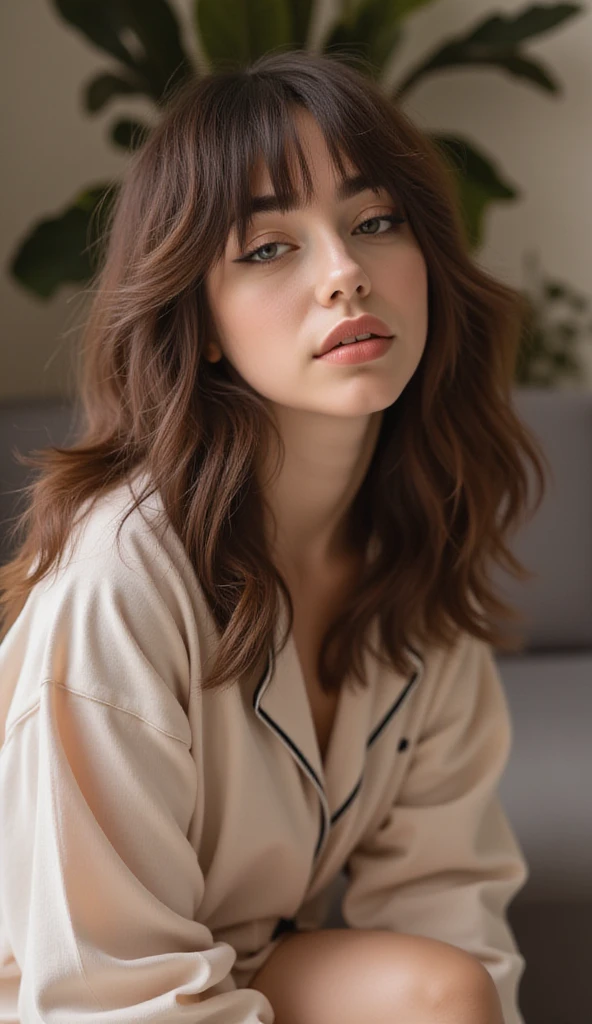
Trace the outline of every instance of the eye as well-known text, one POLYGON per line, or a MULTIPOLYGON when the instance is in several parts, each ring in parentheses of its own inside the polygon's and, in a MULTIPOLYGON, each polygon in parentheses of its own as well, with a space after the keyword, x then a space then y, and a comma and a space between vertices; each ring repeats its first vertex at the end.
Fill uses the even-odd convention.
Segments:
MULTIPOLYGON (((375 222, 386 221, 390 226, 384 231, 363 231, 362 234, 369 235, 377 235, 387 234, 395 231, 407 220, 395 214, 382 215, 375 215, 365 220, 358 225, 355 231, 375 222)), ((237 262, 254 263, 266 263, 266 264, 278 262, 284 256, 277 256, 269 258, 253 259, 265 250, 284 245, 290 248, 289 243, 273 242, 267 242, 248 252, 235 261, 237 262)))

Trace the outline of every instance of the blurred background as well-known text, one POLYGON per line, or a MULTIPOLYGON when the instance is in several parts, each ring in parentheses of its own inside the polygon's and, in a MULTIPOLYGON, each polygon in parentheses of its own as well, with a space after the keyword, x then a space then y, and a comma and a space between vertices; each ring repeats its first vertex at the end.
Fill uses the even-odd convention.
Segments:
MULTIPOLYGON (((517 43, 489 44, 490 63, 454 63, 428 71, 405 90, 400 103, 422 129, 461 138, 491 165, 491 181, 484 167, 475 179, 470 203, 482 198, 481 234, 476 256, 487 268, 524 290, 540 276, 528 268, 529 255, 540 262, 539 273, 591 301, 592 291, 590 244, 592 225, 592 15, 589 3, 531 5, 510 0, 382 0, 375 8, 374 34, 388 53, 391 38, 394 44, 380 71, 390 93, 450 40, 469 36, 485 21, 502 17, 510 40, 514 24, 517 43), (532 32, 519 21, 527 11, 556 12, 555 18, 531 18, 532 32), (503 64, 507 52, 519 54, 524 66, 511 72, 503 64), (398 42, 384 12, 401 10, 398 42), (498 196, 506 188, 516 196, 498 196)), ((69 356, 76 339, 75 323, 81 312, 75 297, 81 287, 65 281, 44 301, 19 283, 8 269, 19 247, 38 220, 60 216, 85 187, 118 178, 126 164, 127 148, 111 141, 112 126, 124 118, 150 124, 157 106, 146 94, 115 95, 92 114, 84 107, 88 84, 102 75, 128 73, 131 69, 65 19, 59 7, 86 9, 102 8, 107 25, 130 6, 123 0, 58 5, 52 0, 5 0, 0 9, 2 36, 2 126, 3 142, 0 251, 4 271, 0 277, 1 328, 0 361, 0 399, 53 397, 70 393, 69 356)), ((184 52, 205 69, 208 65, 196 26, 197 11, 250 6, 215 0, 168 0, 178 22, 184 52)), ((308 46, 318 50, 345 37, 334 33, 339 13, 358 5, 322 0, 311 8, 308 46)), ((573 318, 587 389, 592 388, 592 332, 585 329, 592 316, 590 306, 586 316, 573 318)), ((252 40, 257 28, 257 13, 274 1, 253 3, 255 25, 220 38, 219 50, 230 56, 248 54, 247 29, 252 40)), ((128 24, 120 33, 134 53, 140 45, 128 24)), ((558 303, 548 302, 547 315, 559 316, 558 303)), ((378 46, 362 51, 373 58, 378 46)))
MULTIPOLYGON (((475 260, 530 299, 513 395, 517 410, 542 443, 554 473, 537 516, 516 536, 512 551, 537 576, 524 585, 497 573, 500 590, 526 617, 524 650, 514 655, 495 654, 514 722, 514 746, 502 783, 502 799, 530 866, 530 880, 507 911, 527 964, 519 993, 526 1024, 592 1024, 592 437, 592 2, 531 4, 509 0, 191 0, 5 0, 0 8, 2 103, 0 334, 0 561, 8 560, 10 549, 4 528, 18 508, 18 490, 30 478, 13 454, 73 440, 74 360, 84 306, 99 201, 116 185, 131 151, 153 120, 171 82, 186 73, 203 73, 224 59, 251 59, 270 49, 295 46, 329 52, 338 47, 371 59, 378 81, 414 121, 440 145, 453 170, 475 260)), ((336 881, 334 920, 339 920, 340 880, 336 881)))

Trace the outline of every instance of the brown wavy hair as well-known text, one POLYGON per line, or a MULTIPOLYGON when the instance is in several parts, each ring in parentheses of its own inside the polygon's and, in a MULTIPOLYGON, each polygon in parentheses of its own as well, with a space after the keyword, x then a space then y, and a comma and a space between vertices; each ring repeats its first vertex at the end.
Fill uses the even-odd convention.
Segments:
POLYGON ((350 538, 361 550, 377 539, 375 558, 367 559, 361 583, 324 636, 317 669, 324 690, 333 691, 352 672, 365 685, 362 656, 371 620, 378 615, 383 662, 406 674, 411 668, 407 646, 451 645, 462 630, 509 651, 523 644, 498 630, 492 620, 525 618, 494 595, 488 576, 494 561, 522 580, 532 577, 504 543, 509 531, 526 518, 527 474, 521 455, 530 462, 538 482, 537 511, 545 493, 544 452, 511 407, 511 394, 525 308, 523 296, 472 262, 452 172, 437 145, 424 136, 366 72, 365 59, 296 51, 269 53, 249 65, 231 65, 188 82, 172 96, 143 143, 132 155, 108 216, 79 353, 75 407, 82 429, 75 444, 51 446, 17 459, 38 470, 10 536, 20 539, 15 556, 0 571, 1 639, 19 614, 32 587, 59 561, 81 503, 100 497, 143 467, 149 472, 148 484, 127 514, 158 489, 167 514, 190 559, 220 634, 216 661, 202 686, 223 686, 259 664, 271 645, 282 590, 293 623, 293 607, 287 585, 272 561, 262 526, 264 499, 255 479, 255 456, 275 438, 281 453, 282 440, 261 398, 225 359, 211 364, 203 354, 216 333, 203 286, 206 273, 223 254, 233 219, 241 248, 245 248, 251 171, 262 153, 283 210, 295 190, 287 154, 297 151, 307 198, 311 198, 311 176, 294 127, 293 112, 305 107, 320 125, 339 175, 345 175, 341 154, 395 197, 423 252, 428 272, 429 329, 422 361, 398 400, 385 410, 372 462, 349 511, 350 538))

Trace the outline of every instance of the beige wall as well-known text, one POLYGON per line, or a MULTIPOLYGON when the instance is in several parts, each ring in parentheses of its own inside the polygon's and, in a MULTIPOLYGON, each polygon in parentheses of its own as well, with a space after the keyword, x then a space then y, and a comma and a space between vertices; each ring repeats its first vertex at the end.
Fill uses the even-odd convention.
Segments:
MULTIPOLYGON (((69 203, 79 188, 120 174, 127 157, 106 142, 108 127, 116 115, 150 116, 150 104, 136 99, 117 102, 91 119, 81 111, 81 87, 93 73, 108 67, 110 60, 58 17, 49 0, 5 0, 0 9, 2 97, 2 136, 0 253, 3 271, 0 277, 0 400, 70 394, 72 386, 71 358, 83 309, 76 287, 65 289, 49 302, 36 299, 13 282, 5 269, 10 252, 35 219, 53 214, 69 203)), ((435 75, 410 92, 404 106, 409 114, 423 129, 456 131, 465 134, 496 159, 505 175, 526 193, 516 203, 498 206, 488 214, 485 244, 478 255, 480 263, 510 283, 524 286, 523 260, 526 249, 538 248, 545 271, 592 296, 592 60, 592 13, 590 0, 584 0, 585 14, 527 48, 563 83, 564 95, 557 98, 493 70, 453 70, 435 75)), ((408 36, 389 78, 394 82, 447 35, 463 31, 491 12, 524 10, 529 0, 434 0, 408 21, 408 36)), ((315 40, 337 6, 335 2, 317 9, 315 40)), ((188 45, 194 46, 189 29, 190 0, 175 0, 174 5, 187 27, 188 45)), ((585 350, 588 386, 592 387, 592 336, 585 350)))

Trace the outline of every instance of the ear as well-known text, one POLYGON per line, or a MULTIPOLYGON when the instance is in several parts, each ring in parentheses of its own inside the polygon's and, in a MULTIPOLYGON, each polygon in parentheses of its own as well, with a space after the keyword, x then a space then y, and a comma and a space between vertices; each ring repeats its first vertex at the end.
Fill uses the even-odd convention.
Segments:
POLYGON ((208 362, 214 363, 220 361, 222 357, 222 354, 218 346, 211 342, 207 347, 205 353, 205 357, 208 362))

